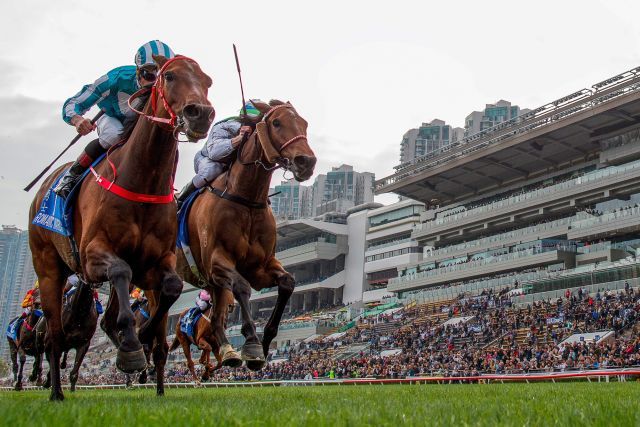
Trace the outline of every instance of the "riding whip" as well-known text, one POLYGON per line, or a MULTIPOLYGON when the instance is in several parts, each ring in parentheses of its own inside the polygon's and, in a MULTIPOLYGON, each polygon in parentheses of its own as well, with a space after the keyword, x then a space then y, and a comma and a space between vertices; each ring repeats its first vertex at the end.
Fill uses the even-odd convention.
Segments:
MULTIPOLYGON (((62 155, 64 155, 67 150, 79 140, 82 136, 81 134, 77 134, 71 141, 68 145, 49 165, 32 181, 24 188, 24 191, 28 192, 42 177, 53 165, 62 155)), ((104 110, 100 110, 91 121, 92 125, 104 114, 104 110)))
POLYGON ((241 91, 242 101, 242 108, 243 114, 246 118, 247 113, 246 112, 246 104, 244 96, 243 85, 241 74, 241 72, 239 62, 237 51, 235 44, 233 44, 233 47, 235 59, 237 67, 237 70, 239 77, 241 91))

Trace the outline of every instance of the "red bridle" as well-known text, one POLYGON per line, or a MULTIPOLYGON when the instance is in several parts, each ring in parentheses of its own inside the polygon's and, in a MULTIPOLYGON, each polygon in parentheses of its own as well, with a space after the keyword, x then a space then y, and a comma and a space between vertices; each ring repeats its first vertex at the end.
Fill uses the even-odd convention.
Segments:
POLYGON ((186 60, 192 62, 197 65, 196 61, 190 58, 183 56, 177 56, 166 61, 159 71, 158 76, 151 89, 151 95, 152 115, 148 115, 143 112, 133 108, 131 102, 149 91, 149 88, 143 88, 134 93, 128 100, 128 105, 131 110, 147 119, 148 120, 156 123, 169 125, 174 130, 178 124, 178 118, 177 116, 165 98, 163 87, 164 79, 164 72, 169 65, 174 62, 180 60, 186 60), (158 98, 161 100, 165 109, 169 113, 170 119, 158 117, 157 112, 158 98))

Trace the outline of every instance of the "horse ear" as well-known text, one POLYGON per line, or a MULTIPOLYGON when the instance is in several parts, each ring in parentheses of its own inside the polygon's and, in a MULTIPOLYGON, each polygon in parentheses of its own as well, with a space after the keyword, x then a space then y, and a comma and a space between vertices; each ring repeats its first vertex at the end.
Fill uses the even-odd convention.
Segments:
POLYGON ((159 55, 152 55, 153 58, 159 68, 163 68, 162 67, 168 60, 165 56, 159 55))
POLYGON ((261 101, 253 100, 251 100, 252 104, 262 113, 265 114, 270 110, 271 106, 268 104, 261 101))

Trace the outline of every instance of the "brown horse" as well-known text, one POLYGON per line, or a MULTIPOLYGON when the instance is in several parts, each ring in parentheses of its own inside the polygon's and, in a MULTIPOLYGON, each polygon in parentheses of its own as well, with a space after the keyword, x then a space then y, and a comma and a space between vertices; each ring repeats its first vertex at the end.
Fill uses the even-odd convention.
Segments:
POLYGON ((220 344, 223 362, 234 362, 237 357, 225 335, 226 317, 231 291, 239 303, 243 320, 242 333, 246 340, 242 350, 242 357, 249 369, 257 370, 264 366, 271 341, 275 338, 283 311, 294 289, 295 281, 275 257, 276 223, 267 203, 270 180, 274 170, 278 167, 291 171, 298 182, 310 179, 317 159, 306 141, 307 123, 289 103, 271 100, 269 104, 256 102, 255 105, 262 113, 253 133, 237 150, 237 157, 227 172, 218 177, 212 185, 195 200, 189 212, 188 223, 191 250, 198 272, 192 272, 183 251, 179 251, 178 271, 186 281, 206 289, 215 296, 216 308, 212 319, 215 336, 220 344), (249 308, 251 288, 258 290, 278 286, 277 304, 264 330, 263 343, 259 341, 249 308))
MULTIPOLYGON (((157 394, 164 394, 163 378, 168 346, 165 340, 167 312, 180 295, 183 284, 176 272, 175 244, 177 231, 175 202, 170 198, 177 157, 177 133, 184 132, 191 141, 205 136, 215 115, 206 96, 212 81, 193 60, 180 56, 170 59, 153 56, 161 68, 152 90, 152 96, 142 113, 147 120, 138 120, 126 143, 110 153, 109 162, 103 162, 96 167, 97 180, 87 179, 81 184, 73 215, 73 239, 79 249, 79 261, 73 255, 70 239, 30 223, 29 236, 34 266, 40 282, 43 308, 48 324, 46 344, 52 383, 51 400, 63 400, 59 367, 64 341, 61 313, 62 292, 65 280, 71 270, 80 273, 89 284, 110 281, 112 290, 105 316, 105 327, 120 331, 116 367, 125 372, 143 371, 147 363, 142 344, 152 351, 157 372, 157 394), (128 303, 129 289, 131 282, 145 290, 148 298, 154 298, 156 303, 151 317, 136 335, 133 314, 128 303), (119 182, 124 188, 109 184, 108 177, 119 182)), ((65 167, 61 167, 44 182, 31 207, 30 218, 34 218, 47 190, 65 167)))
POLYGON ((220 354, 220 347, 213 330, 211 322, 211 317, 213 310, 213 304, 209 309, 207 313, 202 315, 193 327, 194 331, 195 339, 182 332, 180 326, 180 321, 187 313, 189 309, 182 312, 179 316, 175 331, 175 337, 169 349, 170 352, 176 350, 181 344, 185 356, 187 360, 188 367, 196 383, 199 384, 200 380, 196 375, 193 361, 191 356, 190 345, 193 344, 201 349, 201 356, 198 362, 205 368, 202 377, 202 381, 208 381, 210 377, 211 373, 219 369, 223 366, 222 356, 220 354), (210 355, 212 351, 217 360, 216 367, 211 366, 210 355))
MULTIPOLYGON (((31 312, 24 320, 18 332, 18 337, 17 341, 7 337, 9 346, 15 384, 14 389, 18 391, 23 389, 22 381, 23 377, 23 370, 27 355, 34 357, 32 373, 29 378, 30 383, 36 381, 36 385, 41 385, 41 362, 42 350, 37 347, 36 332, 38 321, 43 318, 40 309, 40 302, 34 302, 31 312)), ((36 300, 36 296, 34 296, 34 301, 36 300)))
MULTIPOLYGON (((60 368, 66 369, 67 359, 68 353, 71 349, 75 349, 74 365, 69 375, 69 379, 72 393, 76 390, 76 385, 78 378, 79 370, 90 345, 91 340, 96 330, 98 315, 95 303, 93 288, 87 283, 80 281, 76 290, 63 307, 62 317, 62 321, 64 333, 64 346, 62 350, 64 353, 60 368)), ((45 346, 45 342, 46 320, 38 325, 38 347, 43 353, 45 346)), ((45 388, 49 387, 51 383, 51 365, 45 384, 45 388)))

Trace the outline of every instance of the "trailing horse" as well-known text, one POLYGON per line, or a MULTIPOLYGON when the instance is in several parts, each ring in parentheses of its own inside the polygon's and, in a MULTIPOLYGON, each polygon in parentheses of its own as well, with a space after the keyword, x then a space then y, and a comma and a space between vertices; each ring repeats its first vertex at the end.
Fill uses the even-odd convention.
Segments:
POLYGON ((307 123, 289 103, 271 100, 269 104, 254 102, 262 113, 253 133, 237 150, 237 157, 227 172, 218 177, 213 184, 198 196, 188 210, 188 235, 190 248, 183 246, 179 252, 178 271, 187 282, 206 289, 215 297, 216 303, 212 320, 214 333, 221 347, 222 359, 225 364, 235 364, 238 358, 225 335, 227 309, 235 297, 239 304, 243 320, 242 332, 246 340, 241 354, 249 369, 257 370, 264 366, 271 341, 275 338, 284 309, 294 289, 295 281, 275 257, 276 221, 268 205, 269 186, 274 169, 281 167, 292 172, 297 181, 310 179, 317 159, 307 142, 307 123), (278 287, 278 298, 271 316, 265 327, 262 343, 259 341, 249 308, 251 288, 258 290, 274 286, 278 287))
MULTIPOLYGON (((105 316, 105 325, 118 340, 117 367, 124 372, 139 372, 148 365, 142 345, 152 351, 157 373, 157 394, 164 395, 164 369, 168 346, 165 340, 167 313, 182 291, 182 281, 175 271, 176 207, 173 197, 173 180, 177 158, 177 134, 184 133, 192 141, 204 138, 215 115, 206 94, 212 82, 194 60, 180 56, 170 59, 154 55, 157 64, 161 67, 150 98, 140 114, 147 120, 138 120, 126 143, 108 153, 108 161, 100 163, 92 172, 96 179, 83 180, 74 207, 71 239, 35 225, 31 221, 29 235, 34 267, 39 279, 44 312, 48 325, 46 351, 51 370, 51 400, 64 400, 60 381, 60 358, 65 345, 61 312, 62 292, 65 281, 70 272, 77 272, 89 283, 111 282, 112 290, 105 316), (151 317, 136 335, 133 315, 128 299, 131 282, 144 289, 147 297, 156 301, 151 317), (73 243, 77 244, 79 257, 74 256, 73 243)), ((47 191, 67 165, 57 170, 44 182, 31 207, 30 216, 32 221, 47 191)))
POLYGON ((181 321, 190 310, 186 310, 181 313, 177 322, 175 332, 175 337, 169 349, 170 352, 176 349, 181 345, 186 358, 188 367, 196 383, 199 384, 200 380, 196 375, 190 349, 191 344, 196 345, 201 351, 201 356, 198 362, 205 368, 202 377, 202 381, 208 381, 211 374, 223 366, 219 343, 215 337, 211 322, 211 317, 213 310, 213 305, 208 309, 208 315, 202 314, 193 326, 193 337, 181 331, 181 321), (216 368, 211 365, 210 356, 212 351, 217 360, 216 368))
MULTIPOLYGON (((94 298, 94 292, 90 284, 80 281, 77 289, 64 305, 62 315, 62 322, 64 334, 64 345, 61 350, 64 354, 60 368, 65 370, 68 353, 71 349, 75 349, 75 354, 74 365, 69 375, 69 379, 72 393, 76 390, 76 386, 79 370, 89 347, 97 326, 98 315, 94 298)), ((45 333, 48 324, 45 321, 38 325, 38 348, 44 351, 45 345, 45 333)), ((51 365, 50 367, 45 385, 48 389, 51 383, 51 365)))
MULTIPOLYGON (((142 303, 139 304, 134 312, 134 316, 136 331, 138 331, 142 326, 150 317, 150 309, 148 300, 145 299, 142 303)), ((138 380, 139 384, 145 384, 147 381, 148 373, 151 369, 151 367, 148 367, 139 373, 138 380)), ((126 386, 129 387, 133 384, 133 374, 125 374, 126 380, 126 386)), ((149 363, 149 355, 146 351, 147 361, 149 363)))
POLYGON ((37 325, 43 318, 39 302, 37 302, 29 314, 22 323, 17 333, 17 340, 7 336, 10 351, 10 355, 15 383, 14 388, 17 391, 22 390, 23 370, 27 355, 34 357, 32 373, 28 379, 31 383, 35 381, 37 386, 41 385, 41 360, 42 350, 37 347, 36 333, 37 325))

